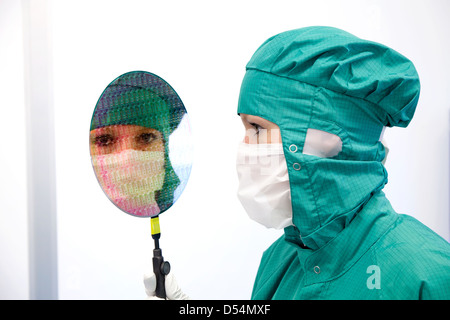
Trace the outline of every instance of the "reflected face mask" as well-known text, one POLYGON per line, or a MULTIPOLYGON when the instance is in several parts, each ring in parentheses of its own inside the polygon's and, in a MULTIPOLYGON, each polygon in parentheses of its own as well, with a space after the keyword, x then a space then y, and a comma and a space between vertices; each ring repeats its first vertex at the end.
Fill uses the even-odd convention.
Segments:
POLYGON ((155 192, 162 189, 165 175, 165 155, 163 151, 140 151, 131 149, 127 149, 119 153, 114 153, 103 155, 96 155, 92 156, 92 162, 95 172, 100 184, 107 195, 118 207, 134 215, 151 216, 158 214, 160 210, 156 202, 155 196, 155 192))
POLYGON ((283 150, 282 144, 248 144, 241 142, 238 149, 236 166, 239 180, 239 184, 237 196, 250 218, 255 221, 269 228, 282 229, 292 224, 292 209, 290 188, 288 172, 283 150))

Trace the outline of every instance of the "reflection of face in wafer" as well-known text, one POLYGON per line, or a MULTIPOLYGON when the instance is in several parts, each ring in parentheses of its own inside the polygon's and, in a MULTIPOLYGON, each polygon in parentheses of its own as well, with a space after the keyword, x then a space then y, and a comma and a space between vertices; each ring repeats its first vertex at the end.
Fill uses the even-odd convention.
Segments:
POLYGON ((103 189, 111 200, 120 208, 134 215, 145 216, 156 216, 160 211, 155 198, 155 191, 162 190, 165 174, 165 142, 161 133, 157 130, 135 125, 113 125, 95 129, 90 131, 90 147, 93 166, 97 177, 103 189))

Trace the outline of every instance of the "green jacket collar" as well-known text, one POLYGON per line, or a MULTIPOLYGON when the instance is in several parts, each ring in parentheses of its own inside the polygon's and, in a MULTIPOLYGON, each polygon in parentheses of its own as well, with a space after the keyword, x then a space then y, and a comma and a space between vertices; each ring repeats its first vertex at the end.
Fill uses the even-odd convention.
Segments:
POLYGON ((348 225, 332 239, 323 246, 316 250, 304 247, 299 231, 296 227, 292 226, 285 228, 285 240, 296 248, 300 262, 304 272, 304 285, 328 281, 339 276, 344 273, 384 234, 385 234, 397 219, 398 215, 392 208, 389 202, 386 198, 383 192, 379 192, 374 195, 348 225))

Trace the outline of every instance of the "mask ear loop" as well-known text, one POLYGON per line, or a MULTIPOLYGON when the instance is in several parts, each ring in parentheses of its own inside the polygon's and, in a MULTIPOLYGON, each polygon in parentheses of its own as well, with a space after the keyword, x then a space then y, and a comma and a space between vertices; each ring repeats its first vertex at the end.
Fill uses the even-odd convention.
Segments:
POLYGON ((386 161, 389 151, 389 147, 387 145, 385 137, 384 139, 384 135, 386 128, 386 126, 384 126, 382 130, 378 141, 382 144, 385 150, 385 155, 382 161, 381 162, 384 166, 386 162, 386 161))
POLYGON ((384 165, 385 165, 387 157, 389 153, 389 148, 386 142, 386 139, 383 138, 381 141, 382 144, 385 150, 385 155, 382 161, 380 162, 384 165))

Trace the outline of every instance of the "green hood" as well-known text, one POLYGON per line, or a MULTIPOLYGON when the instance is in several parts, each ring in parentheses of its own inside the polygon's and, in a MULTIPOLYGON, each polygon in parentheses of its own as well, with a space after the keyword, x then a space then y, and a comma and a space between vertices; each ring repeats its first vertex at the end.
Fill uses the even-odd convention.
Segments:
POLYGON ((343 230, 374 194, 382 189, 387 182, 387 173, 381 162, 385 155, 385 150, 379 139, 384 126, 406 127, 412 118, 419 98, 420 84, 415 68, 409 60, 395 51, 380 44, 360 39, 344 31, 328 27, 310 27, 285 32, 270 38, 257 50, 247 65, 239 97, 238 112, 263 117, 279 126, 290 180, 294 227, 288 227, 290 236, 295 232, 303 244, 312 249, 320 248, 343 230), (331 159, 302 154, 307 128, 322 130, 339 136, 342 141, 342 151, 331 159))

